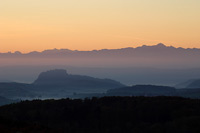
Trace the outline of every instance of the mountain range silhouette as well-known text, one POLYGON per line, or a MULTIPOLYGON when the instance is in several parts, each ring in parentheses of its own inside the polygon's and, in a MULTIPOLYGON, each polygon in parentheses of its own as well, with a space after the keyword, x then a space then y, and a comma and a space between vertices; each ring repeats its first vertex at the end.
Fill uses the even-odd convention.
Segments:
POLYGON ((194 48, 195 49, 187 48, 189 49, 181 48, 176 48, 172 46, 167 46, 161 43, 153 46, 148 46, 144 45, 140 47, 132 48, 132 47, 117 49, 106 49, 87 51, 83 51, 64 49, 59 49, 45 50, 41 52, 33 51, 35 52, 25 53, 16 52, 14 53, 0 53, 0 62, 1 62, 0 66, 24 66, 28 64, 30 66, 46 66, 59 65, 79 67, 108 67, 112 68, 119 67, 140 67, 163 68, 193 68, 200 67, 200 61, 199 63, 200 53, 200 49, 194 48))
POLYGON ((13 53, 10 52, 6 53, 0 53, 0 56, 4 57, 21 57, 25 56, 26 57, 49 56, 65 56, 72 57, 81 56, 85 56, 87 57, 89 55, 98 56, 111 55, 128 56, 142 54, 146 53, 146 54, 150 53, 159 54, 160 52, 163 54, 169 53, 170 55, 173 54, 177 55, 175 54, 191 53, 200 55, 200 49, 196 48, 181 48, 183 47, 176 48, 172 46, 167 46, 162 43, 159 43, 159 44, 151 46, 144 45, 136 48, 130 47, 118 49, 103 49, 99 50, 83 51, 76 50, 62 49, 52 49, 41 51, 43 52, 34 51, 27 53, 22 53, 19 51, 17 51, 13 53), (145 53, 140 53, 143 52, 145 53))

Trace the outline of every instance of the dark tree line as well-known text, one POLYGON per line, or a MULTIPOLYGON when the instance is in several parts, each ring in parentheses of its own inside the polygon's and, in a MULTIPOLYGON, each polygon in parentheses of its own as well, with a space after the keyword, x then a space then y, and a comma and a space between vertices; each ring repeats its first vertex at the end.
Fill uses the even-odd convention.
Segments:
POLYGON ((45 101, 38 100, 30 101, 23 101, 20 103, 0 107, 0 132, 5 133, 13 132, 14 133, 18 132, 27 133, 44 132, 49 133, 53 132, 62 133, 171 133, 175 132, 186 133, 200 133, 200 100, 194 99, 188 99, 177 97, 103 97, 101 98, 95 98, 82 100, 78 99, 45 100, 45 101))

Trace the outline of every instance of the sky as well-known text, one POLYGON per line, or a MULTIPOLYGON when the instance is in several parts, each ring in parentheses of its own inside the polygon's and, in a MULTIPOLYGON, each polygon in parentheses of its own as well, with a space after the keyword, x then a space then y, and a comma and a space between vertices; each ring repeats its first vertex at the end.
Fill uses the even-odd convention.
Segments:
POLYGON ((0 0, 0 52, 17 51, 26 52, 35 51, 41 51, 47 49, 59 49, 84 50, 105 49, 103 48, 111 49, 129 47, 135 47, 143 45, 154 45, 158 43, 163 43, 168 46, 172 45, 176 47, 193 48, 193 47, 200 48, 200 0, 0 0))

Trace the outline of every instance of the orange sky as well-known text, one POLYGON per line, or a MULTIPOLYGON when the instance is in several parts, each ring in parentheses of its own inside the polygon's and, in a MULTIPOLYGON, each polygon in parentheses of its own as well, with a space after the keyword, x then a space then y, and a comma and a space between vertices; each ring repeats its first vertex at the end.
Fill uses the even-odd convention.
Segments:
POLYGON ((176 47, 196 47, 200 48, 200 0, 119 0, 75 0, 71 1, 65 0, 5 0, 0 2, 0 52, 17 51, 28 52, 36 50, 41 51, 45 49, 62 48, 82 50, 88 50, 108 48, 134 47, 142 45, 154 45, 161 42, 167 45, 172 45, 176 47))

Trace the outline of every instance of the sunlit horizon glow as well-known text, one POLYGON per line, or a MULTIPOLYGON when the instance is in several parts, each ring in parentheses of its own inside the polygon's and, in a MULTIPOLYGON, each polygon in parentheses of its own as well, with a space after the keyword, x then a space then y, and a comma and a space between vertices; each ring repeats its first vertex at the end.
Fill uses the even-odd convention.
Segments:
POLYGON ((162 0, 164 1, 156 0, 100 0, 75 0, 71 1, 63 0, 8 0, 0 2, 0 53, 11 51, 11 52, 20 51, 24 53, 35 51, 42 51, 48 49, 55 49, 86 50, 115 49, 129 47, 136 47, 144 45, 155 45, 159 43, 162 43, 168 46, 188 48, 200 48, 200 1, 198 0, 162 0))

